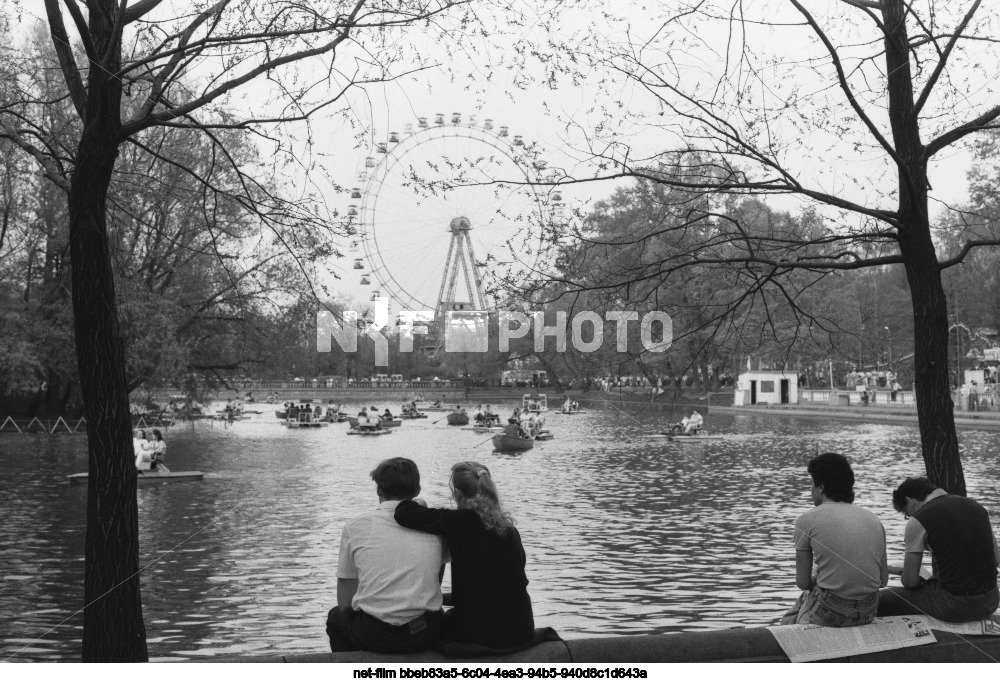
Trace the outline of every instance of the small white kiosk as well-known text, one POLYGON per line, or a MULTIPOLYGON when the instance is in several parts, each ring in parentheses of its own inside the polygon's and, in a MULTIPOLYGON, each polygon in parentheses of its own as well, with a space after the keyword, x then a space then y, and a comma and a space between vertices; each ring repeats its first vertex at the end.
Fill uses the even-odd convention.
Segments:
POLYGON ((735 390, 734 401, 734 406, 741 406, 761 404, 795 404, 799 403, 798 380, 798 373, 790 371, 749 371, 739 375, 735 390))

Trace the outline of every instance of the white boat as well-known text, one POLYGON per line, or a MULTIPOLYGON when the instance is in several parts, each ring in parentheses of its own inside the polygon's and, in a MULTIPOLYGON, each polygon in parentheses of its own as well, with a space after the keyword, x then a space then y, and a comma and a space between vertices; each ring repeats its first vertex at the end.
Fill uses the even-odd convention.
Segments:
POLYGON ((649 437, 658 438, 663 438, 676 443, 694 443, 714 441, 721 441, 726 440, 726 436, 722 435, 710 435, 703 433, 691 435, 682 434, 661 433, 657 434, 653 434, 649 437))
POLYGON ((522 413, 527 412, 536 413, 547 412, 547 399, 545 394, 540 394, 536 396, 531 396, 531 394, 524 394, 522 398, 522 413))
MULTIPOLYGON (((138 470, 137 475, 138 485, 158 483, 189 481, 200 480, 204 477, 204 473, 199 471, 174 471, 138 470)), ((75 485, 82 484, 86 484, 88 480, 88 473, 80 473, 67 476, 70 483, 75 485)))

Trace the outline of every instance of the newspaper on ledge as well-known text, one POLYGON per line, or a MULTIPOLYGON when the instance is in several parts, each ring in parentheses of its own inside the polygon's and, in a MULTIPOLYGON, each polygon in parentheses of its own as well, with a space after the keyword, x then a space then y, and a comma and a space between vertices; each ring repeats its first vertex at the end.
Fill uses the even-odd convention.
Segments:
POLYGON ((949 632, 964 636, 1000 636, 1000 611, 983 620, 959 623, 952 623, 943 621, 927 616, 921 617, 930 629, 949 632))
POLYGON ((767 627, 791 662, 809 662, 877 652, 935 643, 936 639, 922 616, 897 616, 877 619, 872 624, 854 627, 836 628, 813 625, 784 625, 767 627))

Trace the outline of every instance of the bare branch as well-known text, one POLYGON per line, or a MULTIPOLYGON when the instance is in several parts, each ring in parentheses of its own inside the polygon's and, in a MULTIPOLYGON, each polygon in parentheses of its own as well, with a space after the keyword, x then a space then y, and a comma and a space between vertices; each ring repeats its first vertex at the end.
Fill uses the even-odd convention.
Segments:
POLYGON ((997 127, 988 125, 1000 117, 1000 105, 990 109, 980 116, 939 136, 925 146, 925 155, 928 159, 941 150, 969 134, 997 127))
MULTIPOLYGON (((836 70, 841 88, 847 97, 850 104, 862 121, 882 147, 901 168, 902 162, 895 150, 884 137, 859 104, 856 99, 846 79, 837 51, 825 33, 812 16, 797 0, 790 0, 793 5, 802 14, 826 47, 836 70)), ((847 0, 843 1, 856 4, 847 0)))
POLYGON ((949 40, 934 70, 925 85, 912 110, 911 117, 916 118, 926 102, 937 81, 947 64, 951 53, 965 29, 980 6, 981 0, 976 0, 963 18, 949 40))
POLYGON ((63 75, 75 109, 81 120, 85 117, 86 99, 86 90, 81 77, 63 21, 57 0, 44 0, 53 44, 63 75))

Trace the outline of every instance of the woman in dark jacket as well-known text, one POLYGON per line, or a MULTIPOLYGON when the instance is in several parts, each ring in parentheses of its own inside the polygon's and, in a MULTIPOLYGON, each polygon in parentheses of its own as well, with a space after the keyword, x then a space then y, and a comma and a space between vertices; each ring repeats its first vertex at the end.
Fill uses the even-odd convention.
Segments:
POLYGON ((526 557, 519 534, 509 513, 504 511, 488 469, 476 462, 461 462, 453 466, 450 484, 458 509, 429 509, 411 500, 402 501, 395 510, 395 520, 404 527, 443 536, 447 541, 452 558, 452 599, 454 608, 446 614, 445 637, 497 649, 516 647, 530 641, 534 634, 534 623, 525 570, 526 557))

